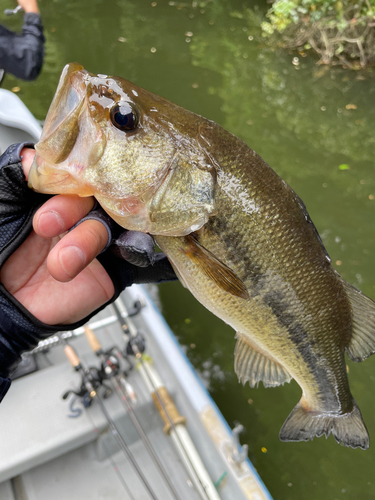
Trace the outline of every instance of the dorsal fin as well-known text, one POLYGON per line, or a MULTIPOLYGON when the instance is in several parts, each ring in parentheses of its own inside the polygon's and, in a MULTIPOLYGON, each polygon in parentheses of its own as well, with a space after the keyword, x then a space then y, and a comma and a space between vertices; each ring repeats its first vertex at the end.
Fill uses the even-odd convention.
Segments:
POLYGON ((237 341, 234 354, 234 369, 240 381, 243 385, 248 381, 251 387, 257 386, 261 380, 265 387, 274 387, 289 382, 292 378, 288 372, 279 364, 258 351, 239 333, 236 334, 237 341))
POLYGON ((203 246, 199 242, 191 233, 183 238, 186 245, 182 250, 202 271, 206 276, 217 284, 221 288, 225 291, 235 296, 245 299, 249 299, 249 295, 245 286, 238 276, 228 267, 203 246))
POLYGON ((343 284, 350 302, 352 310, 352 337, 350 342, 346 349, 349 356, 353 361, 358 362, 362 361, 375 352, 375 302, 354 287, 343 280, 343 284))

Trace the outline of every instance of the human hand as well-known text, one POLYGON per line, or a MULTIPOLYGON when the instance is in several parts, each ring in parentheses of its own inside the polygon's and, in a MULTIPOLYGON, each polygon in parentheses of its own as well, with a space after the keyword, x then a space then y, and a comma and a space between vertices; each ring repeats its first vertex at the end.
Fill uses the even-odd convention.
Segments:
MULTIPOLYGON (((39 320, 50 325, 75 323, 111 299, 114 294, 114 286, 109 276, 102 266, 95 258, 106 245, 108 236, 107 231, 100 222, 93 220, 85 221, 70 232, 64 235, 67 231, 91 210, 94 204, 94 198, 81 198, 70 195, 59 195, 51 198, 35 213, 33 224, 34 229, 25 241, 6 261, 0 271, 0 280, 11 294, 39 320)), ((24 173, 27 178, 35 152, 34 150, 24 148, 22 152, 24 173)))
POLYGON ((21 6, 25 13, 29 13, 31 12, 39 14, 38 3, 37 5, 37 0, 17 0, 19 5, 21 6))
POLYGON ((33 149, 23 148, 21 152, 23 173, 19 163, 17 168, 7 161, 7 151, 0 160, 4 164, 0 171, 0 191, 4 199, 0 199, 0 281, 11 295, 38 320, 46 325, 68 325, 85 320, 108 302, 115 299, 123 289, 135 283, 159 283, 176 279, 176 275, 164 253, 155 254, 153 238, 147 234, 124 230, 115 224, 101 209, 90 213, 95 199, 68 195, 57 195, 45 201, 46 197, 27 189, 23 176, 27 178, 35 153, 33 149), (33 220, 33 230, 29 234, 32 214, 39 205, 33 220), (118 251, 112 251, 113 246, 106 248, 111 242, 118 251), (79 222, 70 232, 66 232, 79 222))
POLYGON ((57 331, 77 328, 118 296, 124 288, 135 283, 159 283, 176 279, 174 271, 165 255, 160 253, 155 255, 152 236, 141 233, 124 231, 99 210, 90 211, 94 205, 94 199, 66 195, 50 197, 34 192, 28 188, 25 179, 28 175, 35 152, 18 144, 13 144, 0 157, 0 402, 11 385, 9 375, 21 359, 21 354, 34 348, 38 342, 57 331), (115 242, 122 259, 113 254, 107 244, 115 242), (77 226, 67 233, 70 228, 79 222, 77 226), (33 217, 34 228, 30 225, 33 217))

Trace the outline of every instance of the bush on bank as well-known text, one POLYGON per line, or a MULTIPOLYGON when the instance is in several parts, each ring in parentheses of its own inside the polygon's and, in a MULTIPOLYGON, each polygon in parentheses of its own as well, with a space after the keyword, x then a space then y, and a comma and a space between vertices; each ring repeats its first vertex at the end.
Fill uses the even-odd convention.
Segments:
POLYGON ((262 23, 263 36, 271 38, 276 36, 284 47, 315 51, 319 55, 321 64, 339 64, 354 69, 358 69, 375 64, 375 0, 360 0, 356 2, 352 0, 275 0, 267 15, 269 20, 262 23))

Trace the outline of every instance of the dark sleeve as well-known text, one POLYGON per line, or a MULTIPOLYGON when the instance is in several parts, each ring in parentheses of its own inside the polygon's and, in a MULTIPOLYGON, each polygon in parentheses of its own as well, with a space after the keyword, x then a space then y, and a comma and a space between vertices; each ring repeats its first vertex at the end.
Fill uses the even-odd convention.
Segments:
POLYGON ((2 27, 0 34, 0 67, 18 78, 25 80, 32 80, 36 79, 40 72, 43 64, 44 54, 44 45, 45 39, 43 33, 43 28, 40 14, 28 13, 24 15, 24 23, 21 35, 17 34, 2 27))

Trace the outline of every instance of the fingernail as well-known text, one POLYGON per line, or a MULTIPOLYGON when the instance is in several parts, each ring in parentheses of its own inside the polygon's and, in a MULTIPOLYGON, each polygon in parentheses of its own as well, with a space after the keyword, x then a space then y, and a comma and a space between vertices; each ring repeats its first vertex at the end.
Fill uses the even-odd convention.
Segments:
POLYGON ((42 213, 38 218, 37 223, 37 229, 40 236, 48 237, 52 237, 62 233, 65 229, 65 225, 63 220, 61 216, 58 212, 52 211, 42 213))
POLYGON ((65 272, 69 277, 74 278, 84 268, 86 261, 85 255, 79 247, 75 246, 70 246, 62 248, 59 252, 59 261, 62 267, 65 272))

